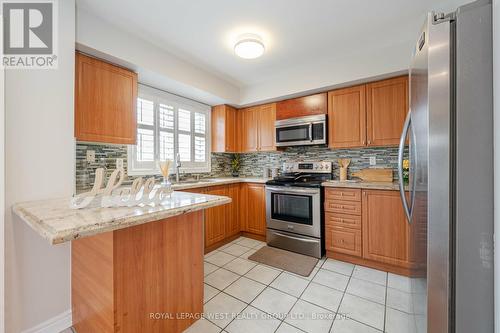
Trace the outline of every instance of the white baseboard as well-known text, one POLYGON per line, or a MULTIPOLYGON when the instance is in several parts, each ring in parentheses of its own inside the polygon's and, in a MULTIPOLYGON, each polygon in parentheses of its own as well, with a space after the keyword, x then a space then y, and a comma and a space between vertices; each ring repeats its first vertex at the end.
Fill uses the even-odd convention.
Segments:
POLYGON ((23 331, 22 333, 59 333, 72 326, 72 314, 71 310, 68 310, 35 326, 29 329, 23 331))

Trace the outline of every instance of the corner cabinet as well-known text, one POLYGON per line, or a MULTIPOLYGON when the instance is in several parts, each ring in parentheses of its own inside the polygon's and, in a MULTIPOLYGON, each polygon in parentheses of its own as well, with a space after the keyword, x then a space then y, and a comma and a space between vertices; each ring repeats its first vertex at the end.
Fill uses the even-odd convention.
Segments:
POLYGON ((398 144, 406 115, 408 111, 408 75, 332 91, 328 93, 329 148, 349 148, 373 146, 377 147, 386 146, 394 146, 398 144))
POLYGON ((241 152, 276 151, 275 142, 275 128, 274 128, 276 116, 276 104, 274 103, 241 109, 239 112, 239 116, 241 120, 241 134, 242 138, 241 145, 241 152))
POLYGON ((82 141, 122 144, 135 144, 137 127, 136 116, 137 83, 137 74, 129 70, 111 64, 98 59, 87 56, 76 52, 75 105, 75 136, 77 140, 82 141))
POLYGON ((237 121, 237 110, 231 106, 225 105, 217 105, 212 108, 211 119, 212 152, 222 153, 225 152, 238 152, 239 148, 237 138, 237 130, 238 126, 237 121))

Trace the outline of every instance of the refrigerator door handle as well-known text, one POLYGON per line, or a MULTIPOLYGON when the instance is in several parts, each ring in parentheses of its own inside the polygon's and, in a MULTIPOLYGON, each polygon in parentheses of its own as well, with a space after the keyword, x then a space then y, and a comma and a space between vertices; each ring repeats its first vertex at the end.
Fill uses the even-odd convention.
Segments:
POLYGON ((407 218, 409 223, 411 223, 411 214, 412 216, 411 208, 408 204, 405 193, 403 177, 403 161, 404 149, 406 138, 408 134, 409 129, 411 125, 411 110, 409 110, 403 128, 402 134, 400 139, 398 155, 398 168, 399 188, 402 204, 407 218))

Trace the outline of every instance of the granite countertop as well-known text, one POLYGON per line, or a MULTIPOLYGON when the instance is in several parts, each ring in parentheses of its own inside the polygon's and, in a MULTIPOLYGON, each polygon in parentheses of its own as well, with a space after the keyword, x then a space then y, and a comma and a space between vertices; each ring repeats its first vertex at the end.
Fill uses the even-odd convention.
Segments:
POLYGON ((53 244, 62 243, 76 239, 159 220, 229 203, 232 201, 230 197, 174 191, 170 197, 164 201, 162 205, 153 206, 147 205, 146 206, 103 208, 96 206, 79 209, 69 209, 70 198, 64 198, 17 203, 13 207, 13 212, 17 215, 39 234, 53 244))
MULTIPOLYGON (((343 181, 335 180, 330 181, 322 182, 322 186, 327 187, 336 187, 353 188, 368 189, 391 190, 399 190, 399 182, 369 182, 354 180, 343 181)), ((408 190, 407 186, 405 186, 405 190, 408 190)))
POLYGON ((222 185, 238 183, 260 183, 264 184, 264 183, 273 178, 239 177, 223 177, 219 178, 210 178, 200 179, 200 181, 194 182, 187 182, 173 183, 171 187, 175 190, 181 190, 188 189, 222 185))

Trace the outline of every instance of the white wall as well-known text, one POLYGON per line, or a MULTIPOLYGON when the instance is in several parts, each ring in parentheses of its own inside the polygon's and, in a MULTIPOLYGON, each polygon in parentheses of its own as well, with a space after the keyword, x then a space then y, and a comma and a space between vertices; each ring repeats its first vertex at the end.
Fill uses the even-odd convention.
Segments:
MULTIPOLYGON (((70 304, 70 244, 51 246, 11 213, 11 205, 16 202, 66 196, 70 196, 74 189, 75 147, 73 132, 74 51, 75 39, 75 0, 60 0, 59 5, 59 68, 55 70, 7 70, 5 78, 6 141, 6 224, 5 236, 6 248, 6 332, 15 333, 30 329, 58 315, 63 314, 61 321, 68 323, 70 304)), ((57 322, 50 330, 58 332, 57 322)))
POLYGON ((495 332, 500 333, 500 254, 497 249, 500 245, 500 0, 493 0, 493 64, 494 70, 493 77, 494 99, 494 172, 494 205, 495 209, 494 230, 495 258, 494 256, 495 276, 495 282, 494 286, 495 294, 495 332))

